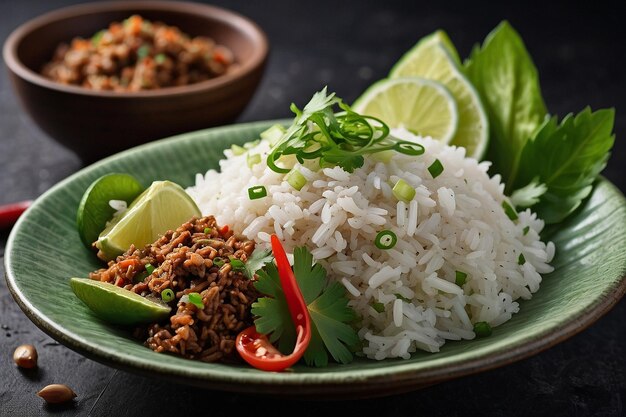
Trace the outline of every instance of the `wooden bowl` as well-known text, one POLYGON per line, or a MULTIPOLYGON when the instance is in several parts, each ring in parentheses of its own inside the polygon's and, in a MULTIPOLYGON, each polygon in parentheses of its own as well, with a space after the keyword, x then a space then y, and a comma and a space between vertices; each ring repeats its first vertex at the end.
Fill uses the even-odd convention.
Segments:
POLYGON ((33 19, 14 30, 5 43, 3 53, 14 90, 24 107, 37 124, 53 138, 75 152, 87 163, 129 147, 167 136, 231 122, 241 113, 251 98, 262 76, 268 52, 268 43, 265 34, 255 23, 236 13, 213 6, 182 2, 123 1, 85 4, 61 9, 33 19), (192 85, 136 92, 99 91, 58 83, 40 75, 41 67, 51 59, 57 45, 79 36, 88 38, 114 21, 121 21, 133 14, 138 14, 151 21, 160 21, 172 25, 193 36, 207 36, 231 49, 239 66, 230 73, 192 85))

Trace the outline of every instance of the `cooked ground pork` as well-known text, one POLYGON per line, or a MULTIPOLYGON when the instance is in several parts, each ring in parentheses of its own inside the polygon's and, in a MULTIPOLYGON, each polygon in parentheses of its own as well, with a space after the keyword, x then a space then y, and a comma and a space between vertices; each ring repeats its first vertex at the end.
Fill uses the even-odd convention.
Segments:
POLYGON ((212 215, 198 219, 194 218, 174 231, 169 231, 154 243, 141 249, 133 247, 103 268, 90 274, 91 279, 108 282, 135 292, 143 296, 161 298, 161 293, 167 289, 172 289, 176 297, 168 303, 173 308, 169 323, 154 323, 137 329, 135 334, 145 341, 145 345, 157 352, 169 352, 188 358, 210 362, 235 358, 234 340, 240 331, 253 324, 249 306, 260 296, 253 286, 253 281, 247 278, 242 271, 231 266, 231 259, 238 259, 246 263, 255 246, 253 241, 239 239, 227 226, 219 227, 212 215), (188 299, 190 293, 198 293, 201 297, 204 308, 199 308, 188 299), (149 264, 155 269, 150 272, 149 264))
POLYGON ((115 22, 110 24, 108 28, 97 33, 91 39, 75 38, 69 44, 63 43, 58 46, 51 61, 44 65, 41 71, 44 76, 60 83, 80 86, 96 90, 137 91, 192 84, 219 76, 235 69, 237 65, 231 50, 209 38, 200 36, 192 38, 175 27, 166 25, 160 22, 151 22, 137 15, 133 15, 121 23, 115 22))

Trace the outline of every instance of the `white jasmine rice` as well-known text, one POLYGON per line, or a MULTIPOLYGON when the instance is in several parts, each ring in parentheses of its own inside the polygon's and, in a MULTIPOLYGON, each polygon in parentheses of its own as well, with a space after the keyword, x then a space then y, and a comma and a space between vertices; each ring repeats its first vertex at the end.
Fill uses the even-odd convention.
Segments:
POLYGON ((229 150, 225 151, 226 158, 220 162, 220 172, 213 170, 197 175, 195 185, 187 190, 205 215, 214 214, 219 224, 227 224, 237 232, 265 246, 274 232, 281 238, 288 253, 296 246, 307 246, 317 261, 327 268, 330 277, 344 285, 350 298, 350 304, 361 318, 358 333, 363 342, 363 355, 378 360, 393 357, 407 358, 418 349, 436 353, 447 340, 474 339, 473 324, 484 321, 495 327, 509 320, 519 309, 518 298, 529 299, 539 288, 542 273, 550 272, 555 249, 553 244, 540 241, 539 234, 545 224, 529 210, 521 212, 515 221, 509 219, 502 208, 504 186, 498 174, 491 178, 486 174, 490 164, 465 157, 465 149, 447 146, 429 138, 416 137, 404 130, 393 130, 393 134, 401 139, 418 141, 426 148, 422 156, 395 154, 387 161, 380 157, 366 156, 364 165, 350 174, 339 167, 315 170, 283 157, 306 178, 307 182, 298 192, 285 180, 285 176, 268 169, 265 160, 271 145, 265 140, 247 151, 251 154, 261 154, 263 161, 249 168, 246 154, 236 156, 229 150), (398 201, 391 190, 400 178, 417 191, 411 202, 398 201), (394 232, 398 241, 392 249, 379 249, 375 244, 376 233, 386 229, 394 232), (247 188, 265 185, 267 197, 249 200, 247 188), (434 179, 428 168, 437 158, 445 169, 434 179), (465 276, 465 283, 457 285, 457 271, 465 276))

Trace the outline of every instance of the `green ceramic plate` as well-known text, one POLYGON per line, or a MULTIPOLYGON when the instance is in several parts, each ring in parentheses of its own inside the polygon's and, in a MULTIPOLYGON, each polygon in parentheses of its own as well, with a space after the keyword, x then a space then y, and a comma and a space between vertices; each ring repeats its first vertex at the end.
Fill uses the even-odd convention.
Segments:
POLYGON ((5 255, 8 285, 16 301, 33 322, 58 341, 91 358, 112 366, 156 377, 162 377, 189 384, 226 390, 299 396, 340 397, 391 394, 500 366, 534 354, 559 342, 587 327, 613 306, 626 290, 626 201, 620 192, 607 180, 600 180, 585 205, 551 236, 557 247, 554 272, 544 277, 541 289, 530 301, 521 303, 521 311, 508 322, 496 329, 491 337, 472 341, 448 342, 438 354, 416 353, 410 360, 356 361, 351 364, 318 369, 296 366, 292 372, 265 373, 243 365, 206 364, 153 352, 131 338, 128 332, 107 325, 95 318, 73 294, 69 285, 70 276, 83 276, 100 266, 95 257, 82 245, 75 226, 76 209, 83 192, 94 179, 109 172, 126 172, 135 176, 146 185, 157 179, 169 179, 186 186, 194 183, 195 173, 217 167, 224 148, 253 139, 273 122, 258 122, 195 132, 145 145, 116 155, 86 168, 63 181, 44 194, 21 218, 11 233, 5 255))

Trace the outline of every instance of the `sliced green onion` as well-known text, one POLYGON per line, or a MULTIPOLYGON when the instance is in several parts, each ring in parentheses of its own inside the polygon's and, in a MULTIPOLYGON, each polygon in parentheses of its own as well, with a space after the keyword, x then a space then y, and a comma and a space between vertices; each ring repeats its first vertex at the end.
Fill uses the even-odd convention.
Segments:
POLYGON ((164 302, 166 302, 166 303, 171 301, 175 298, 175 294, 173 290, 169 288, 165 289, 161 292, 161 297, 164 302))
POLYGON ((492 333, 492 329, 490 325, 486 322, 478 322, 473 325, 473 330, 477 337, 487 337, 491 335, 492 333))
POLYGON ((147 277, 150 275, 147 271, 143 271, 140 273, 135 275, 133 278, 132 282, 135 284, 139 283, 144 281, 146 277, 147 277))
POLYGON ((217 257, 212 260, 213 264, 219 267, 222 267, 225 263, 225 262, 221 257, 217 257))
POLYGON ((245 267, 245 263, 242 261, 234 257, 230 257, 230 263, 232 267, 236 269, 240 269, 245 267))
POLYGON ((162 53, 160 53, 155 56, 155 62, 158 64, 162 64, 164 63, 166 59, 166 55, 162 53))
POLYGON ((97 46, 100 42, 105 32, 105 30, 101 30, 92 36, 91 41, 93 44, 93 45, 97 46))
POLYGON ((193 292, 188 294, 188 296, 189 302, 196 306, 197 308, 202 309, 204 308, 204 304, 203 304, 201 295, 197 292, 193 292))
POLYGON ((374 242, 377 248, 385 250, 393 248, 397 242, 397 236, 393 231, 389 230, 383 230, 377 234, 374 242))
POLYGON ((523 230, 523 234, 525 237, 528 233, 530 229, 530 228, 531 227, 527 226, 526 227, 525 226, 523 230))
POLYGON ((439 176, 444 170, 444 168, 441 162, 438 159, 434 159, 436 160, 428 167, 428 170, 433 178, 435 178, 439 176))
POLYGON ((377 302, 372 303, 372 305, 373 309, 379 313, 381 313, 385 311, 385 307, 383 303, 377 302))
POLYGON ((249 154, 247 157, 247 164, 249 168, 251 168, 255 165, 261 162, 261 156, 258 154, 249 154))
POLYGON ((137 51, 137 55, 139 59, 142 59, 148 56, 150 51, 150 49, 148 45, 143 45, 139 47, 137 51))
POLYGON ((398 299, 400 299, 408 303, 411 303, 411 300, 405 297, 400 294, 396 293, 395 296, 398 299))
POLYGON ((394 155, 394 152, 391 150, 385 150, 387 151, 383 151, 371 154, 371 159, 381 162, 385 163, 389 163, 394 155))
POLYGON ((523 254, 521 253, 518 258, 518 264, 521 265, 525 264, 526 262, 526 260, 523 254))
POLYGON ((513 221, 518 220, 518 216, 516 211, 515 210, 507 201, 502 201, 502 206, 504 210, 506 215, 513 221))
POLYGON ((231 150, 235 156, 243 155, 246 151, 246 150, 244 147, 234 144, 231 146, 231 150))
POLYGON ((250 149, 256 146, 260 143, 260 139, 256 139, 258 140, 251 141, 244 144, 243 147, 246 149, 250 149))
POLYGON ((393 194, 397 199, 407 203, 412 200, 415 196, 416 190, 405 181, 403 179, 399 179, 394 186, 392 190, 393 194))
POLYGON ((248 188, 248 195, 250 200, 254 200, 266 197, 267 195, 267 191, 265 187, 261 185, 257 186, 256 186, 248 188))
POLYGON ((278 143, 286 131, 282 125, 275 124, 260 134, 261 138, 268 141, 272 147, 273 146, 278 143))
POLYGON ((458 271, 455 271, 456 276, 455 277, 455 281, 456 285, 460 287, 464 285, 466 282, 467 277, 467 273, 460 271, 456 270, 458 271))
POLYGON ((155 269, 156 268, 149 263, 145 265, 145 268, 148 273, 148 274, 152 274, 154 271, 155 269))
POLYGON ((299 191, 301 190, 303 186, 307 183, 307 181, 303 174, 302 174, 297 170, 293 170, 287 175, 286 180, 293 188, 299 191))
POLYGON ((208 227, 204 228, 204 233, 207 234, 208 234, 212 232, 212 229, 208 227))

